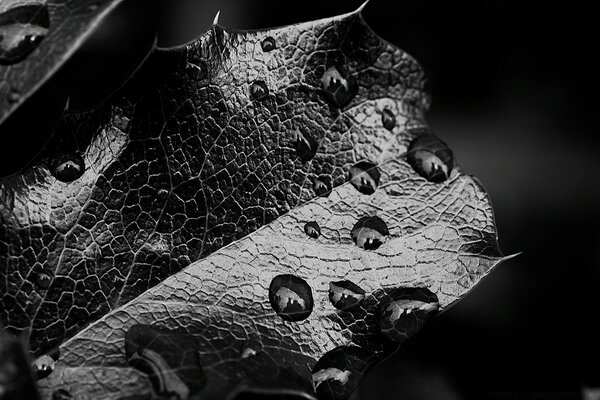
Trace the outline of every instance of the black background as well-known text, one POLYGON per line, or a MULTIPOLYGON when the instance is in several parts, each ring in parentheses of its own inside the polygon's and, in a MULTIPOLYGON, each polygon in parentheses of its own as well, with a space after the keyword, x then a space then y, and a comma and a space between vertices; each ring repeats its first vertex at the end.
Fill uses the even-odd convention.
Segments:
MULTIPOLYGON (((597 329, 600 274, 600 198, 596 90, 592 88, 597 74, 593 13, 576 2, 557 4, 514 1, 403 1, 372 0, 362 14, 377 34, 412 54, 423 66, 430 78, 433 103, 428 119, 434 131, 452 147, 463 169, 479 178, 490 193, 496 213, 501 248, 505 254, 523 253, 499 267, 462 302, 435 319, 416 337, 368 375, 355 397, 359 399, 579 399, 582 385, 600 385, 600 335, 597 329)), ((113 91, 144 57, 158 31, 158 44, 165 47, 185 43, 208 29, 217 10, 221 10, 220 24, 237 28, 266 28, 341 14, 359 7, 360 1, 308 0, 289 2, 271 0, 233 1, 167 0, 161 1, 131 0, 117 10, 59 74, 29 104, 0 129, 3 140, 0 173, 4 175, 23 167, 47 137, 66 96, 70 95, 72 109, 91 106, 113 91)))

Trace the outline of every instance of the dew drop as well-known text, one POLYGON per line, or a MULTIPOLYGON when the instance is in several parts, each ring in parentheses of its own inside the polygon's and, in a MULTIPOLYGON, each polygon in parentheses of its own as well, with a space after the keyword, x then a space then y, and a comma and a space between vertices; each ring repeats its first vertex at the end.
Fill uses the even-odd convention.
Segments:
POLYGON ((208 75, 208 68, 206 63, 198 58, 194 58, 193 61, 189 61, 186 66, 186 72, 189 77, 194 80, 199 81, 205 79, 208 75))
POLYGON ((30 4, 15 7, 0 14, 0 64, 8 65, 21 61, 27 57, 30 53, 36 49, 47 34, 50 24, 49 19, 48 8, 43 4, 30 4))
POLYGON ((240 354, 241 358, 246 358, 253 357, 257 355, 261 349, 261 345, 258 341, 254 340, 249 340, 244 342, 241 348, 240 354))
POLYGON ((70 392, 63 388, 59 388, 61 389, 54 390, 52 393, 52 400, 70 400, 73 398, 70 392))
POLYGON ((36 279, 36 285, 41 289, 48 289, 52 281, 52 277, 49 273, 45 272, 41 272, 37 274, 36 279))
POLYGON ((8 94, 8 102, 11 103, 15 103, 19 101, 20 97, 20 93, 16 90, 12 89, 8 94))
POLYGON ((329 287, 329 298, 333 306, 341 310, 347 311, 355 309, 360 306, 365 297, 365 291, 360 287, 351 281, 345 280, 344 281, 330 282, 329 287))
POLYGON ((317 141, 307 134, 302 133, 300 130, 296 130, 292 139, 294 143, 296 154, 301 161, 306 162, 312 159, 316 155, 317 151, 318 145, 317 141))
POLYGON ((276 47, 276 43, 274 38, 272 37, 266 37, 261 43, 261 47, 264 52, 269 52, 275 49, 276 47))
POLYGON ((50 375, 53 371, 55 367, 55 360, 48 355, 42 355, 35 360, 33 364, 33 369, 36 379, 42 379, 50 375))
POLYGON ((55 158, 50 164, 50 171, 55 178, 66 183, 71 182, 82 176, 85 170, 85 164, 83 158, 79 154, 73 153, 69 153, 65 154, 62 154, 55 158))
POLYGON ((323 197, 327 197, 331 192, 331 186, 328 181, 325 181, 317 178, 313 178, 313 189, 317 195, 323 197))
POLYGON ((315 239, 319 237, 321 233, 320 227, 318 223, 314 221, 309 221, 311 222, 307 222, 304 226, 304 231, 306 234, 308 236, 315 239))
POLYGON ((377 322, 383 334, 395 342, 401 342, 411 337, 421 329, 430 316, 439 310, 439 304, 436 294, 425 288, 403 288, 392 294, 390 298, 382 304, 377 322))
POLYGON ((263 100, 268 96, 269 92, 268 88, 264 81, 259 80, 254 82, 253 82, 250 89, 251 94, 253 98, 259 101, 263 100))
POLYGON ((169 191, 165 189, 159 189, 157 192, 157 196, 160 200, 164 200, 168 198, 169 194, 169 191))
POLYGON ((396 124, 396 118, 392 111, 387 108, 382 111, 381 115, 383 127, 390 131, 392 131, 393 130, 396 124))
POLYGON ((346 74, 343 68, 330 67, 325 72, 321 78, 321 83, 327 97, 333 104, 339 108, 342 108, 349 104, 356 95, 358 91, 358 86, 353 78, 348 74, 346 74))
POLYGON ((283 319, 289 321, 300 321, 308 318, 312 311, 313 307, 313 300, 312 291, 308 283, 303 279, 293 275, 287 274, 275 276, 269 287, 269 297, 270 303, 275 312, 283 319))
POLYGON ((374 250, 378 248, 383 244, 385 237, 389 235, 389 231, 386 223, 382 219, 377 216, 372 216, 370 217, 363 217, 357 221, 351 232, 351 236, 354 242, 357 246, 366 250, 374 250))
POLYGON ((441 183, 448 179, 454 165, 453 154, 449 147, 442 141, 431 134, 426 133, 419 136, 412 141, 408 149, 407 156, 408 162, 417 173, 429 181, 437 183, 441 183))
POLYGON ((368 195, 373 194, 378 187, 381 175, 377 166, 369 162, 361 161, 350 168, 349 175, 349 182, 360 192, 368 195))

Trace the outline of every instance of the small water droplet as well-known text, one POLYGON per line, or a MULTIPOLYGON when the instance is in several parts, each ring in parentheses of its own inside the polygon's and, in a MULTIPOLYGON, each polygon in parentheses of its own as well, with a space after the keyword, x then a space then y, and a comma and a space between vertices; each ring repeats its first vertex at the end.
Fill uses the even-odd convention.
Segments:
POLYGON ((377 321, 383 334, 393 341, 401 342, 411 337, 421 329, 430 316, 439 310, 439 302, 436 295, 426 288, 403 288, 391 295, 391 298, 384 302, 379 312, 379 317, 377 321))
POLYGON ((392 131, 393 130, 396 124, 396 118, 392 111, 387 108, 382 111, 381 115, 383 127, 390 131, 392 131))
POLYGON ((61 389, 54 390, 52 393, 52 400, 70 400, 73 398, 70 392, 63 388, 59 388, 61 389))
POLYGON ((327 400, 331 400, 343 398, 348 398, 358 385, 362 379, 364 373, 374 360, 376 356, 374 352, 363 349, 357 346, 339 346, 321 356, 315 365, 312 370, 312 375, 313 387, 319 399, 327 400))
POLYGON ((342 281, 330 282, 329 287, 329 298, 334 307, 346 311, 355 309, 361 304, 365 297, 365 291, 353 282, 346 280, 342 281))
POLYGON ((329 181, 322 180, 318 178, 313 178, 313 189, 318 196, 325 197, 329 196, 332 190, 329 181))
POLYGON ((94 12, 98 10, 99 6, 99 4, 97 3, 93 3, 88 6, 88 11, 90 12, 94 12))
POLYGON ((20 92, 14 89, 10 89, 12 90, 8 93, 8 102, 11 103, 15 103, 19 101, 20 97, 20 92))
POLYGON ((319 237, 321 233, 320 227, 318 223, 314 221, 309 221, 311 222, 307 222, 304 226, 304 231, 306 234, 308 236, 315 239, 319 237))
POLYGON ((347 74, 343 68, 331 67, 326 70, 321 79, 322 86, 325 92, 327 97, 333 104, 339 108, 342 108, 349 104, 356 95, 358 91, 358 86, 353 78, 348 74, 347 74))
POLYGON ((269 94, 269 90, 265 82, 260 80, 253 82, 250 89, 251 95, 254 99, 260 101, 266 98, 269 94))
POLYGON ((373 194, 378 187, 381 175, 377 166, 369 162, 361 161, 352 166, 349 171, 349 182, 360 192, 369 195, 373 194))
POLYGON ((275 49, 276 47, 276 43, 274 38, 272 37, 266 37, 261 43, 261 47, 264 52, 269 52, 275 49))
POLYGON ((12 64, 23 60, 33 51, 37 48, 48 32, 50 22, 47 5, 41 4, 30 4, 15 7, 0 14, 0 64, 12 64))
POLYGON ((262 346, 261 345, 258 341, 254 340, 249 340, 244 342, 241 349, 240 354, 242 358, 247 358, 256 356, 260 350, 262 346))
POLYGON ((82 156, 75 153, 68 153, 66 154, 62 154, 52 160, 50 164, 50 171, 55 178, 66 183, 71 182, 82 176, 85 170, 85 164, 82 156))
POLYGON ((302 133, 300 130, 296 130, 292 139, 295 145, 296 155, 301 161, 306 162, 311 160, 316 155, 317 151, 318 145, 317 141, 307 134, 302 133))
POLYGON ((293 275, 287 274, 275 276, 269 287, 269 297, 270 303, 275 312, 283 319, 289 321, 300 321, 308 318, 312 311, 313 307, 313 300, 312 291, 308 283, 303 279, 293 275))
POLYGON ((374 250, 378 248, 383 244, 385 237, 389 235, 389 231, 386 223, 382 219, 377 216, 373 216, 360 218, 354 226, 351 232, 351 236, 354 242, 357 246, 366 250, 374 250))
POLYGON ((53 371, 55 367, 55 360, 48 355, 42 355, 35 360, 33 364, 33 370, 37 380, 42 379, 50 375, 53 371))
POLYGON ((447 180, 453 168, 454 161, 452 152, 446 144, 438 138, 429 133, 425 133, 413 140, 408 148, 407 157, 408 162, 419 175, 432 182, 436 183, 440 183, 447 180))
POLYGON ((208 68, 206 63, 198 58, 195 58, 194 60, 187 63, 186 68, 186 72, 189 77, 194 80, 199 81, 205 79, 208 75, 208 68))
POLYGON ((165 189, 159 189, 157 193, 157 197, 161 200, 163 200, 167 199, 169 195, 169 191, 165 189))
POLYGON ((44 271, 41 272, 36 275, 36 285, 41 289, 48 289, 52 281, 52 276, 48 273, 44 271))

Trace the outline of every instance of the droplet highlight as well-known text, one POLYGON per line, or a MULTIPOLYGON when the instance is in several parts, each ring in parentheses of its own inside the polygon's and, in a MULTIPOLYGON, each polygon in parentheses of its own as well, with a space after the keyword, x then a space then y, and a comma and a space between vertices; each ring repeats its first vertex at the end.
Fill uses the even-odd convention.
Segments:
POLYGON ((251 95, 255 100, 261 101, 268 97, 269 93, 269 90, 265 82, 258 80, 260 81, 256 81, 252 84, 250 89, 251 95))
POLYGON ((342 108, 348 105, 356 95, 358 91, 358 86, 355 80, 340 67, 333 66, 327 69, 321 78, 322 87, 329 101, 333 103, 337 108, 342 108))
POLYGON ((436 295, 426 288, 403 288, 392 294, 390 298, 383 303, 379 313, 378 324, 383 334, 390 339, 396 342, 402 342, 411 337, 419 331, 433 314, 439 310, 439 302, 436 295))
POLYGON ((311 222, 307 222, 304 226, 304 231, 306 235, 314 239, 318 238, 320 236, 321 232, 320 227, 318 223, 314 221, 309 221, 311 222))
POLYGON ((75 153, 61 154, 50 163, 50 171, 53 176, 60 181, 67 183, 71 182, 82 176, 85 170, 85 164, 82 156, 75 153))
POLYGON ((272 37, 266 37, 261 43, 261 47, 264 52, 269 52, 275 49, 276 47, 276 43, 274 38, 272 37))
POLYGON ((287 321, 301 321, 309 317, 313 308, 313 300, 312 291, 308 283, 303 279, 293 275, 287 274, 275 276, 269 287, 269 301, 274 311, 283 319, 287 321))
POLYGON ((358 191, 364 194, 370 195, 374 193, 379 185, 381 175, 377 166, 369 162, 361 161, 350 168, 349 175, 349 181, 358 191))
POLYGON ((432 134, 426 133, 419 136, 412 141, 408 149, 407 156, 407 161, 418 174, 431 182, 438 183, 446 181, 450 175, 454 165, 453 153, 449 147, 445 143, 432 134))
POLYGON ((23 60, 38 47, 47 34, 50 26, 50 22, 47 5, 42 4, 29 4, 15 7, 0 14, 0 63, 5 65, 17 63, 23 60))
POLYGON ((329 287, 329 298, 333 306, 344 311, 349 311, 358 308, 364 299, 365 297, 365 291, 360 287, 354 283, 348 280, 343 280, 345 281, 330 282, 329 287))
POLYGON ((384 128, 390 131, 392 131, 396 125, 396 118, 394 114, 390 109, 386 108, 381 113, 382 124, 384 128))
POLYGON ((385 240, 385 236, 389 236, 389 231, 386 223, 378 216, 372 216, 368 217, 364 217, 360 218, 351 230, 351 235, 352 239, 357 246, 366 250, 374 250, 380 247, 385 240))

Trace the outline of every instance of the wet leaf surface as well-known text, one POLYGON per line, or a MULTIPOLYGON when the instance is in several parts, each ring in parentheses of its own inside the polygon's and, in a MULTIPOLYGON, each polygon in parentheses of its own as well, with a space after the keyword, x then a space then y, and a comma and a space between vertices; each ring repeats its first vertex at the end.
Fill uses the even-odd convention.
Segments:
POLYGON ((0 4, 0 124, 62 65, 104 17, 110 11, 119 4, 122 0, 3 0, 0 4))
POLYGON ((402 341, 415 334, 433 309, 444 309, 467 292, 501 260, 491 206, 481 185, 454 165, 443 182, 422 178, 407 158, 408 149, 426 131, 424 74, 414 59, 374 34, 358 11, 335 18, 264 31, 230 31, 216 25, 188 46, 155 52, 135 77, 104 106, 87 112, 67 114, 52 140, 30 168, 0 182, 0 264, 7 266, 0 271, 2 323, 15 335, 25 335, 36 357, 60 347, 60 357, 47 377, 39 381, 44 398, 140 398, 167 397, 221 399, 238 390, 281 390, 337 400, 348 396, 371 365, 392 353, 402 341), (396 293, 431 293, 431 298, 404 298, 396 293))

